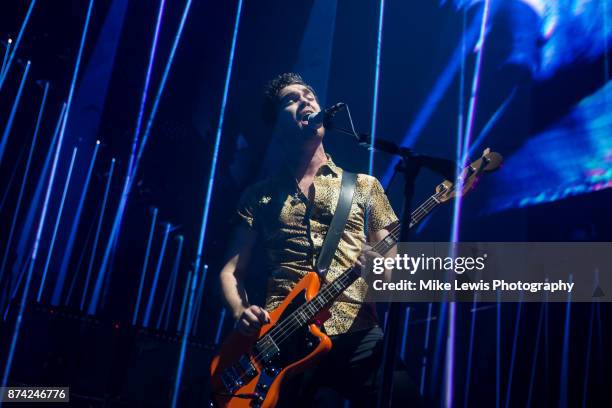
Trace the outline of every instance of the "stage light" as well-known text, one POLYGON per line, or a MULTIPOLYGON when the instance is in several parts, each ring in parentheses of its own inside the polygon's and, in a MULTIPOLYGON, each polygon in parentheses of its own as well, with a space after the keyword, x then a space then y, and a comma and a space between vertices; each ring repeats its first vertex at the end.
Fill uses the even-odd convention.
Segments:
MULTIPOLYGON (((115 158, 113 158, 110 165, 103 199, 98 223, 92 248, 92 253, 90 257, 83 290, 79 308, 82 311, 84 307, 85 299, 86 298, 90 280, 92 272, 93 264, 95 260, 98 242, 101 231, 106 206, 115 165, 115 158)), ((71 301, 68 297, 67 302, 71 301)))
POLYGON ((77 147, 74 147, 64 186, 57 215, 56 216, 55 222, 47 255, 43 270, 40 284, 37 296, 37 302, 41 302, 42 295, 45 285, 49 265, 53 252, 56 238, 63 212, 63 210, 67 193, 70 183, 75 159, 77 151, 77 147))
MULTIPOLYGON (((49 87, 49 83, 46 81, 40 107, 30 148, 18 196, 17 201, 12 219, 10 228, 0 268, 0 282, 2 282, 4 276, 4 272, 14 232, 21 207, 21 203, 24 195, 25 187, 28 177, 33 154, 35 148, 46 103, 49 87)), ((63 109, 60 116, 61 118, 63 115, 63 109)))
POLYGON ((93 0, 90 0, 75 66, 72 77, 70 88, 66 105, 66 111, 62 121, 52 166, 51 173, 35 238, 30 257, 26 279, 13 334, 6 363, 1 386, 6 386, 10 372, 16 346, 18 339, 26 303, 29 292, 33 270, 37 258, 40 241, 46 218, 51 193, 63 140, 66 125, 74 92, 75 84, 77 79, 86 36, 88 30, 91 13, 93 5, 93 0))
POLYGON ((107 270, 111 253, 114 249, 117 243, 123 215, 125 211, 129 194, 145 147, 147 143, 150 132, 158 110, 159 105, 169 74, 183 31, 191 6, 193 0, 187 0, 182 15, 172 46, 169 57, 163 72, 162 76, 147 122, 133 165, 132 171, 127 175, 121 195, 118 207, 111 230, 110 236, 105 249, 98 276, 95 283, 92 297, 87 310, 88 314, 95 314, 97 310, 103 284, 106 274, 111 272, 107 270))
POLYGON ((194 272, 198 272, 200 267, 204 242, 205 240, 213 189, 217 167, 218 157, 222 133, 226 107, 227 103, 235 53, 237 43, 240 20, 242 8, 242 0, 238 0, 236 16, 235 22, 233 30, 232 40, 225 80, 223 95, 220 108, 219 119, 216 131, 215 141, 210 168, 208 184, 205 199, 203 212, 197 248, 196 257, 194 264, 194 272))
POLYGON ((164 235, 161 246, 160 252, 158 256, 155 272, 153 276, 153 280, 150 291, 147 305, 143 321, 143 326, 148 327, 151 316, 154 301, 162 265, 165 255, 168 238, 170 231, 171 225, 170 223, 166 223, 164 235))
POLYGON ((14 99, 12 107, 2 135, 2 139, 0 141, 0 164, 2 160, 8 139, 9 135, 11 131, 14 120, 21 98, 24 86, 26 82, 31 65, 30 60, 26 64, 15 99, 14 99))
MULTIPOLYGON (((151 226, 149 232, 143 265, 137 296, 132 319, 132 325, 136 325, 143 291, 145 278, 149 260, 152 242, 154 234, 158 210, 157 208, 152 208, 152 219, 151 226)), ((83 301, 80 307, 83 308, 83 301)))
POLYGON ((95 145, 91 160, 81 192, 78 203, 76 212, 73 219, 68 239, 58 274, 56 278, 55 284, 51 301, 52 305, 59 305, 61 295, 63 290, 70 259, 75 239, 89 185, 96 159, 100 143, 99 139, 95 145))
MULTIPOLYGON (((372 147, 374 145, 376 134, 376 130, 378 106, 380 69, 381 60, 383 27, 384 5, 384 0, 380 0, 378 26, 376 53, 375 68, 374 85, 373 100, 372 115, 370 137, 370 143, 372 147)), ((372 175, 374 171, 374 159, 375 149, 370 149, 369 156, 369 162, 368 166, 369 170, 368 174, 372 175)))
MULTIPOLYGON (((23 21, 16 39, 15 43, 5 65, 3 62, 3 68, 0 74, 0 90, 1 90, 16 53, 21 41, 23 34, 28 23, 33 9, 37 0, 31 0, 30 4, 23 21)), ((7 44, 11 45, 12 41, 13 40, 9 39, 7 44)))

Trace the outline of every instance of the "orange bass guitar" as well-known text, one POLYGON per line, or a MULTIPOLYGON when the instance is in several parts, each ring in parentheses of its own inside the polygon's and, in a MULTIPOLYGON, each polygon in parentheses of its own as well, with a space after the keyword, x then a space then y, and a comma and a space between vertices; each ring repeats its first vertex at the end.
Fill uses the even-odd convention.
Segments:
MULTIPOLYGON (((355 267, 346 271, 336 279, 322 287, 318 275, 314 272, 309 273, 297 283, 290 293, 278 307, 270 313, 270 322, 262 327, 257 334, 249 337, 233 332, 222 345, 217 356, 213 358, 210 369, 213 401, 216 406, 229 408, 252 407, 275 408, 284 381, 313 365, 332 348, 332 342, 319 328, 329 314, 327 310, 337 297, 361 275, 355 267)), ((447 180, 438 185, 434 194, 412 213, 410 228, 416 225, 438 205, 457 196, 456 186, 461 186, 462 195, 469 191, 483 172, 498 169, 503 157, 486 149, 482 157, 464 169, 457 184, 447 180)), ((399 237, 399 227, 392 230, 387 237, 373 247, 374 251, 384 255, 395 245, 399 237)))

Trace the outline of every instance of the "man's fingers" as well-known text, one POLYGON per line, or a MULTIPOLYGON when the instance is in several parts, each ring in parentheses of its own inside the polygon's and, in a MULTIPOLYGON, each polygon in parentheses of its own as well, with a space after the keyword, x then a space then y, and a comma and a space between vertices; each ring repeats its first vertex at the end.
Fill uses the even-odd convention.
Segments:
POLYGON ((366 252, 366 256, 369 258, 375 258, 383 256, 381 255, 375 251, 370 250, 366 252))
POLYGON ((261 327, 261 322, 258 316, 250 309, 245 309, 243 317, 244 315, 245 320, 249 323, 249 326, 258 329, 261 327))
POLYGON ((269 323, 269 316, 268 312, 264 309, 258 306, 253 306, 252 309, 255 315, 258 319, 260 323, 265 324, 265 323, 269 323))
POLYGON ((238 332, 244 335, 249 336, 255 333, 256 329, 253 328, 247 319, 243 317, 239 321, 237 326, 238 332))

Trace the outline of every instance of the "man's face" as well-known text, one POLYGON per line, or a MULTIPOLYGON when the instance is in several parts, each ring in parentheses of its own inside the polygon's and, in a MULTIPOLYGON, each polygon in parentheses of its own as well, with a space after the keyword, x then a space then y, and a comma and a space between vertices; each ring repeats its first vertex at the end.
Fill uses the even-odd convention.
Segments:
POLYGON ((315 96, 307 87, 300 84, 292 84, 281 89, 278 94, 279 102, 279 108, 278 123, 281 129, 291 134, 300 134, 309 138, 314 136, 323 137, 324 131, 322 126, 315 130, 307 127, 307 122, 305 119, 310 113, 318 113, 321 109, 317 101, 315 96), (299 133, 294 131, 299 129, 299 133))

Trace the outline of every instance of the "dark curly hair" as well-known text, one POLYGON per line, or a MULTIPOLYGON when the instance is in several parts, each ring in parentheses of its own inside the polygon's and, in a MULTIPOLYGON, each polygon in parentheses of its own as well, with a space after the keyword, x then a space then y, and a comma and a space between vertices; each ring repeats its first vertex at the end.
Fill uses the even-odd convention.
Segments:
POLYGON ((270 125, 275 122, 278 114, 279 103, 278 96, 280 90, 287 86, 295 84, 303 85, 310 90, 318 101, 318 99, 314 90, 310 85, 306 83, 300 75, 296 73, 284 73, 279 75, 275 78, 268 82, 264 90, 264 100, 262 108, 262 117, 265 122, 270 125))

